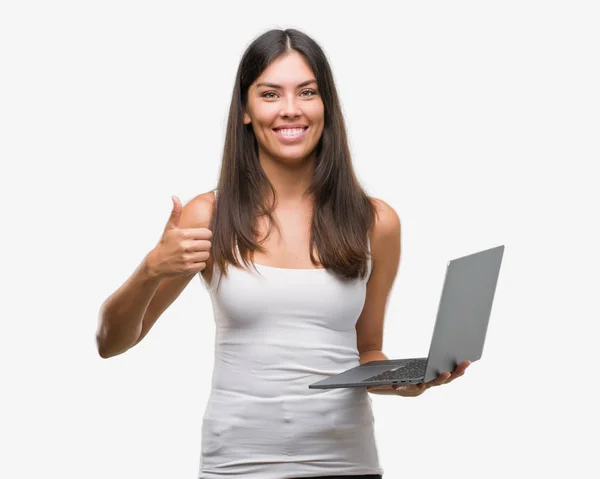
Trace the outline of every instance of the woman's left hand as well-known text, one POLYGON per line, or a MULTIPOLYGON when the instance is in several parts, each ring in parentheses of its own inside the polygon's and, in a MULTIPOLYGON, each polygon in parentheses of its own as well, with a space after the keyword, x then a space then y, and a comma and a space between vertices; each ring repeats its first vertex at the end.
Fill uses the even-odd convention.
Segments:
POLYGON ((457 365, 454 371, 441 373, 437 378, 425 383, 403 385, 371 386, 366 387, 366 390, 374 394, 391 395, 398 395, 408 397, 413 397, 418 396, 431 387, 449 383, 455 379, 463 375, 465 370, 472 363, 469 361, 463 361, 457 365))

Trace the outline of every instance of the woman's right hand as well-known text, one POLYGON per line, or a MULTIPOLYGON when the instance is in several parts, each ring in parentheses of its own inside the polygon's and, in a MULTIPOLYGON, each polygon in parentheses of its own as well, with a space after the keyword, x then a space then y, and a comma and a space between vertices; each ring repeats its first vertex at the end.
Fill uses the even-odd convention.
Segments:
POLYGON ((192 276, 206 268, 206 262, 210 255, 212 231, 206 228, 180 228, 179 223, 182 211, 182 206, 177 196, 172 197, 174 205, 169 219, 165 227, 163 235, 156 247, 146 257, 147 268, 151 276, 162 278, 178 276, 192 276))

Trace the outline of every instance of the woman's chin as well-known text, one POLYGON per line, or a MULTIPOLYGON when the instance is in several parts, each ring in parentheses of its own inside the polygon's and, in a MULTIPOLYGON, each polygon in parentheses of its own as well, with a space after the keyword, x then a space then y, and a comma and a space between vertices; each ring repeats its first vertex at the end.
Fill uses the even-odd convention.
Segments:
POLYGON ((302 163, 308 160, 312 155, 312 150, 307 152, 304 148, 297 151, 283 150, 285 151, 279 151, 276 157, 282 161, 288 163, 292 163, 296 164, 298 163, 302 163))
POLYGON ((278 162, 291 165, 296 165, 305 163, 313 158, 315 149, 307 149, 305 145, 289 145, 283 148, 272 148, 261 150, 265 157, 270 158, 278 162))

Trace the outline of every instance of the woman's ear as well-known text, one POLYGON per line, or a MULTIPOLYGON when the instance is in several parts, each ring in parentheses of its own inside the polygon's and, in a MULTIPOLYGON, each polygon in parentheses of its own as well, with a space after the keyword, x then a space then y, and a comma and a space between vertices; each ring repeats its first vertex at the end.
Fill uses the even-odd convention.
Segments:
POLYGON ((244 112, 243 119, 244 124, 247 125, 251 123, 251 120, 249 116, 246 112, 244 112))

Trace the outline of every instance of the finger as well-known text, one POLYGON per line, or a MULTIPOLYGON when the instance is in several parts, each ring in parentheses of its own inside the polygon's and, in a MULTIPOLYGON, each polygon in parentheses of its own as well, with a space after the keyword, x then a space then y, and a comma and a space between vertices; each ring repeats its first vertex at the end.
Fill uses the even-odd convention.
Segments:
POLYGON ((427 383, 425 383, 428 387, 441 385, 445 383, 451 375, 451 373, 447 372, 443 372, 445 373, 440 374, 437 378, 432 380, 427 383))
POLYGON ((200 251, 196 252, 192 252, 184 256, 185 261, 189 263, 202 263, 207 261, 210 256, 210 252, 208 251, 200 251))
POLYGON ((210 240, 212 237, 212 231, 207 228, 187 228, 181 230, 183 239, 197 240, 210 240))
POLYGON ((427 384, 428 383, 420 383, 415 385, 415 389, 417 390, 419 395, 426 391, 429 387, 427 384))
POLYGON ((466 369, 471 363, 470 361, 461 361, 463 362, 457 364, 454 369, 451 373, 451 375, 446 382, 449 382, 457 377, 461 376, 464 372, 466 369))
POLYGON ((427 383, 415 383, 417 384, 413 384, 400 386, 400 388, 412 388, 418 391, 422 392, 426 390, 428 388, 427 383))
POLYGON ((457 364, 457 365, 452 373, 451 377, 450 377, 448 382, 453 380, 457 378, 458 377, 462 376, 467 368, 472 363, 469 361, 462 361, 461 363, 457 364))
POLYGON ((166 225, 165 230, 178 228, 182 210, 182 206, 177 196, 172 196, 173 205, 171 213, 168 221, 166 225))
POLYGON ((186 240, 183 244, 185 247, 185 251, 194 253, 199 252, 205 252, 211 250, 212 242, 209 240, 202 240, 199 239, 195 240, 186 240))
POLYGON ((458 373, 464 373, 464 372, 471 363, 471 362, 466 360, 464 361, 463 361, 456 366, 454 371, 458 373))
POLYGON ((397 390, 402 389, 409 389, 419 387, 424 385, 424 383, 412 383, 408 384, 399 384, 393 385, 393 388, 397 390))

